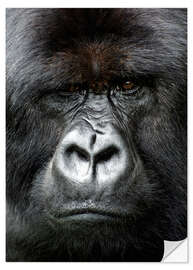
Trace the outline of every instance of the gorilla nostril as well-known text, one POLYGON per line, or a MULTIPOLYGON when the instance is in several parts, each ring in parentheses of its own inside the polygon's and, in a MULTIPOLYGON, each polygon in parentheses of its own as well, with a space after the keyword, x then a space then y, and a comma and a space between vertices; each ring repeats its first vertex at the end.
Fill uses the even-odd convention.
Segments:
POLYGON ((69 157, 73 155, 74 154, 76 154, 79 159, 83 161, 89 161, 89 153, 84 149, 75 144, 72 145, 71 145, 65 150, 65 154, 69 157))
POLYGON ((101 152, 96 155, 95 160, 96 163, 100 163, 109 161, 115 156, 119 154, 119 149, 116 147, 112 145, 113 146, 109 146, 101 151, 101 152))
POLYGON ((91 137, 90 144, 91 149, 94 145, 96 141, 96 134, 93 134, 91 137))

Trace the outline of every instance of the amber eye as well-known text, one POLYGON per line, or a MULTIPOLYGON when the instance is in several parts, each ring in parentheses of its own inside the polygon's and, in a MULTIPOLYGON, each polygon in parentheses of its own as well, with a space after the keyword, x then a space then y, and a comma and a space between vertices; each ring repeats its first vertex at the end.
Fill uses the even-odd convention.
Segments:
POLYGON ((60 89, 57 90, 57 95, 61 97, 64 97, 74 95, 76 93, 80 93, 81 89, 82 91, 81 85, 75 84, 77 85, 73 84, 69 84, 69 85, 64 86, 64 88, 60 89))
POLYGON ((74 85, 70 85, 68 89, 69 92, 74 92, 74 85))
POLYGON ((76 92, 80 90, 80 85, 77 85, 71 84, 68 89, 69 92, 76 92))
POLYGON ((123 82, 118 84, 116 89, 121 93, 124 95, 131 96, 136 96, 138 92, 138 91, 142 88, 134 83, 135 82, 129 81, 125 81, 123 82))
POLYGON ((132 90, 135 86, 135 84, 134 83, 130 81, 125 81, 127 82, 124 82, 121 86, 123 90, 132 90))

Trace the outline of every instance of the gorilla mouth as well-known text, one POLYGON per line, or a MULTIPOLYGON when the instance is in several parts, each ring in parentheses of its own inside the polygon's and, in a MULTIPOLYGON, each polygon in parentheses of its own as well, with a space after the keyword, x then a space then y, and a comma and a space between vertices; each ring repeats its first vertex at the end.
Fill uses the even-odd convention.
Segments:
MULTIPOLYGON (((49 211, 50 217, 53 219, 61 221, 83 221, 81 222, 88 221, 92 222, 109 221, 113 221, 122 219, 123 221, 126 217, 126 213, 124 213, 122 209, 118 211, 118 209, 110 209, 102 207, 88 207, 86 208, 82 206, 83 207, 75 207, 70 209, 69 205, 66 209, 62 209, 62 211, 49 211)), ((128 217, 128 212, 127 214, 127 219, 128 217)))
MULTIPOLYGON (((76 221, 85 222, 83 221, 88 222, 88 221, 91 222, 97 222, 97 223, 101 221, 112 221, 115 217, 108 215, 101 214, 97 213, 85 212, 86 213, 75 214, 69 215, 64 217, 65 222, 68 221, 76 221)), ((61 218, 60 219, 61 221, 61 218)))

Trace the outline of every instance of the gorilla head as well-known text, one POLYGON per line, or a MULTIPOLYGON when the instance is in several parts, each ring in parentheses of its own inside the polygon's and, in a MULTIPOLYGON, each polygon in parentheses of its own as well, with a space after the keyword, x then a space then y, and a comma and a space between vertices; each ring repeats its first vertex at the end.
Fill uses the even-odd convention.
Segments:
POLYGON ((7 9, 7 16, 7 251, 7 261, 161 261, 164 249, 164 240, 180 240, 186 237, 186 9, 7 9))

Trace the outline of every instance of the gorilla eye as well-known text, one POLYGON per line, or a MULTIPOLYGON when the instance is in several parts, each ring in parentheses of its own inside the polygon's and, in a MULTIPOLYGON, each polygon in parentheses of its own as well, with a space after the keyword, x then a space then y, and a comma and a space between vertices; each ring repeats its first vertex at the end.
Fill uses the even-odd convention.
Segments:
POLYGON ((77 84, 70 84, 66 86, 62 89, 57 91, 58 96, 64 97, 69 96, 73 96, 71 95, 77 94, 84 95, 86 91, 86 89, 85 85, 77 84))
POLYGON ((83 84, 73 84, 69 86, 68 92, 71 93, 76 93, 81 95, 85 95, 87 91, 87 86, 84 82, 83 84))
POLYGON ((134 87, 135 86, 133 82, 129 81, 127 81, 122 84, 122 88, 125 90, 132 90, 134 87))
POLYGON ((130 81, 125 81, 123 82, 117 86, 117 90, 123 94, 130 95, 128 96, 133 96, 137 94, 141 87, 135 84, 134 82, 130 81))
POLYGON ((66 90, 71 93, 80 91, 81 88, 80 85, 76 85, 73 84, 69 85, 68 89, 66 90))

